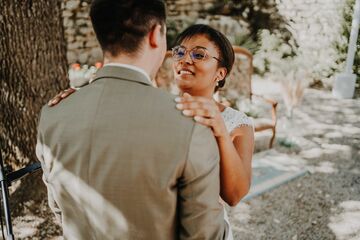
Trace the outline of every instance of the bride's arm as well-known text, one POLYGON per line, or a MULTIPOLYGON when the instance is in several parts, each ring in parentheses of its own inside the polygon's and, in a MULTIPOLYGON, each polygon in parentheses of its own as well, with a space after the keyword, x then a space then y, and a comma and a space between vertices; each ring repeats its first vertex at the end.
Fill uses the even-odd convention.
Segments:
POLYGON ((220 179, 221 189, 220 194, 221 198, 231 206, 236 205, 249 191, 251 180, 251 163, 254 145, 254 136, 252 127, 248 126, 243 126, 235 129, 230 135, 227 131, 224 121, 218 108, 214 101, 201 97, 188 97, 178 99, 178 109, 183 110, 184 115, 193 116, 196 121, 211 128, 217 140, 220 154, 220 179))
POLYGON ((233 130, 231 137, 228 135, 217 139, 220 155, 220 170, 221 190, 220 195, 223 199, 226 202, 231 206, 236 205, 249 191, 251 183, 251 172, 252 174, 251 164, 254 146, 254 134, 251 126, 242 126, 233 130))

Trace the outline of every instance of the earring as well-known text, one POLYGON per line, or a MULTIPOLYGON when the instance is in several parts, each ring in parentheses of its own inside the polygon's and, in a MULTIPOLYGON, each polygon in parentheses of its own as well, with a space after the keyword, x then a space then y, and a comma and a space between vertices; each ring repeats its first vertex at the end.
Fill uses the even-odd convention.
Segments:
POLYGON ((220 80, 216 81, 216 86, 219 86, 219 81, 220 80))

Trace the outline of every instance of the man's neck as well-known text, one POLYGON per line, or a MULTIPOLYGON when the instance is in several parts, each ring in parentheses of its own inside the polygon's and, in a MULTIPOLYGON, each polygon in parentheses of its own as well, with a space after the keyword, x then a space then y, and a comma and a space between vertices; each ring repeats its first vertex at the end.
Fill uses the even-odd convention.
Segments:
POLYGON ((131 65, 136 67, 139 68, 145 72, 150 79, 149 79, 154 87, 157 87, 156 81, 155 80, 151 73, 151 69, 148 63, 150 62, 143 59, 137 59, 122 55, 123 56, 111 57, 106 57, 106 55, 105 54, 104 61, 104 65, 107 64, 122 64, 131 65), (144 63, 146 62, 147 64, 144 63))
POLYGON ((135 58, 124 55, 120 55, 116 57, 104 57, 104 65, 107 64, 112 63, 125 64, 134 66, 139 68, 145 71, 151 79, 151 66, 148 66, 148 61, 144 61, 142 58, 135 58), (145 63, 147 62, 147 64, 145 63))

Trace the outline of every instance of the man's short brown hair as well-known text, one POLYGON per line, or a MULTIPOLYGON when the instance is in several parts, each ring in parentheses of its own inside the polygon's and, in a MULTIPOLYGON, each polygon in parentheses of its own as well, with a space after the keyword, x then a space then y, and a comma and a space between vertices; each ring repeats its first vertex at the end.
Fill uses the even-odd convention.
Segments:
POLYGON ((165 26, 166 16, 166 10, 164 1, 160 0, 94 0, 90 10, 90 17, 98 40, 103 51, 109 53, 113 56, 116 56, 121 53, 131 54, 136 52, 141 46, 142 41, 147 34, 158 24, 165 26))

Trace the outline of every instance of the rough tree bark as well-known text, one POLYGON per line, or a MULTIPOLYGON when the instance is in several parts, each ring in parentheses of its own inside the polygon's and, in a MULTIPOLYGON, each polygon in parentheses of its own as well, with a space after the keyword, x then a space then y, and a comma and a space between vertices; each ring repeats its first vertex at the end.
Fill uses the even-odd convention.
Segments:
MULTIPOLYGON (((54 94, 67 87, 67 73, 66 46, 62 21, 61 0, 23 0, 19 1, 9 0, 1 0, 0 15, 0 107, 1 111, 0 120, 0 143, 1 153, 6 164, 13 169, 17 169, 29 163, 36 161, 35 150, 37 126, 40 109, 54 94)), ((41 197, 44 197, 44 189, 41 185, 39 173, 35 176, 26 178, 12 196, 13 206, 20 207, 16 203, 21 202, 42 192, 41 197)))
POLYGON ((0 78, 0 103, 1 110, 0 141, 3 158, 15 168, 36 160, 35 154, 36 130, 39 112, 43 104, 52 96, 67 85, 66 76, 67 67, 66 54, 66 45, 61 15, 61 0, 53 1, 41 0, 33 1, 29 0, 25 1, 1 0, 0 17, 0 59, 1 63, 0 78))

